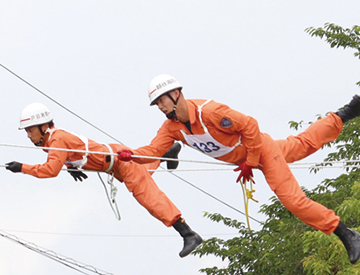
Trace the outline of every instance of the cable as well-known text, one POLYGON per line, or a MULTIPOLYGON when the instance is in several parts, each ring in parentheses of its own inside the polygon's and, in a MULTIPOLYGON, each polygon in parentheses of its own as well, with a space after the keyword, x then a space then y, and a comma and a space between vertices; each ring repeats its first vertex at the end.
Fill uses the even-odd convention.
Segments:
MULTIPOLYGON (((104 131, 98 127, 88 121, 58 102, 27 81, 0 63, 0 66, 19 79, 40 93, 44 96, 58 105, 70 113, 75 116, 89 125, 93 127, 107 136, 121 144, 123 144, 123 143, 114 137, 108 134, 104 131)), ((211 197, 219 202, 240 213, 244 215, 246 215, 245 213, 239 210, 224 202, 207 192, 196 186, 188 181, 173 173, 170 173, 173 175, 199 191, 211 197)), ((214 164, 227 165, 231 165, 233 164, 224 163, 218 162, 220 163, 211 163, 214 164)), ((137 156, 135 157, 146 158, 153 158, 151 157, 141 156, 137 156)), ((250 216, 250 218, 260 223, 262 223, 261 222, 255 219, 250 216)), ((205 162, 199 161, 190 161, 193 162, 205 163, 205 162)), ((160 158, 155 158, 153 159, 159 159, 166 160, 168 159, 160 158)), ((325 164, 331 162, 324 162, 325 164)), ((299 164, 292 164, 295 165, 301 165, 299 164)), ((164 168, 160 166, 160 167, 164 169, 164 168)), ((349 166, 345 166, 343 167, 347 167, 349 166)), ((35 147, 30 147, 33 148, 35 147)), ((55 148, 50 148, 53 149, 55 148)), ((347 161, 350 162, 352 161, 347 161)))
MULTIPOLYGON (((75 150, 62 148, 46 147, 36 147, 19 145, 7 144, 1 144, 0 142, 0 146, 20 147, 21 148, 39 149, 44 150, 42 149, 51 150, 67 151, 74 152, 89 153, 98 154, 111 155, 111 153, 105 152, 86 151, 84 150, 75 150)), ((196 189, 218 201, 241 214, 246 215, 245 213, 228 204, 212 195, 209 193, 198 187, 186 180, 177 175, 172 173, 174 176, 196 189)), ((250 218, 259 223, 261 223, 261 222, 255 219, 250 216, 250 218)), ((191 162, 197 162, 204 163, 201 161, 194 161, 188 160, 191 162)), ((172 161, 175 159, 170 159, 164 158, 163 159, 172 161)), ((0 165, 0 167, 6 167, 6 165, 0 165)), ((211 163, 214 164, 222 164, 220 163, 211 163)), ((166 169, 161 166, 159 166, 163 169, 166 169)), ((89 170, 85 170, 83 171, 87 171, 89 170)), ((207 163, 209 162, 204 162, 207 163)))
MULTIPOLYGON (((105 132, 96 126, 84 119, 55 100, 27 81, 0 63, 0 66, 19 79, 28 85, 47 98, 66 110, 83 121, 106 135, 121 144, 122 144, 120 141, 105 132)), ((218 199, 214 196, 197 187, 184 179, 174 174, 172 175, 176 176, 179 179, 189 184, 198 190, 204 193, 209 195, 216 200, 221 202, 226 205, 235 210, 236 208, 233 207, 222 201, 218 199)), ((243 213, 239 210, 236 211, 241 213, 243 213)))
POLYGON ((81 269, 94 273, 101 275, 115 275, 113 274, 105 271, 101 271, 101 270, 89 265, 78 262, 71 258, 66 257, 56 253, 53 251, 42 248, 32 243, 22 240, 19 238, 13 235, 11 235, 5 232, 0 230, 0 236, 17 243, 31 250, 49 258, 64 265, 77 271, 83 274, 89 274, 91 273, 86 273, 83 271, 81 269))
MULTIPOLYGON (((198 187, 190 182, 184 179, 173 173, 172 172, 173 176, 174 176, 180 179, 185 182, 189 185, 201 192, 209 196, 219 202, 241 214, 246 216, 246 214, 245 213, 230 205, 214 196, 198 187)), ((250 216, 249 217, 260 224, 262 223, 258 220, 250 216)))
POLYGON ((39 89, 21 77, 11 70, 0 63, 0 66, 22 81, 37 91, 44 96, 70 113, 75 116, 89 125, 93 127, 107 136, 121 144, 123 144, 121 142, 114 137, 108 134, 104 131, 98 127, 88 121, 66 107, 43 92, 39 89))
MULTIPOLYGON (((91 237, 96 237, 117 238, 166 238, 178 238, 179 236, 178 234, 158 235, 123 235, 103 234, 95 234, 75 233, 60 233, 48 232, 32 231, 18 230, 6 229, 6 231, 15 232, 17 232, 29 234, 38 234, 45 235, 43 234, 51 235, 70 236, 91 237)), ((215 233, 211 234, 202 234, 202 236, 208 236, 210 237, 216 235, 232 235, 235 233, 215 233)))

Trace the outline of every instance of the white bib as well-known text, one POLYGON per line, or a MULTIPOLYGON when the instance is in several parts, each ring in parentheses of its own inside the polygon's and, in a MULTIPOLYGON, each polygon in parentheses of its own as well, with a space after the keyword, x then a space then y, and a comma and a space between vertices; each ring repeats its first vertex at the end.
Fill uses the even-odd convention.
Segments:
MULTIPOLYGON (((85 147, 85 151, 89 151, 89 142, 88 138, 73 132, 65 130, 66 129, 57 128, 53 128, 55 129, 49 129, 46 131, 50 133, 48 140, 49 138, 49 141, 53 133, 57 130, 61 130, 69 133, 77 137, 84 143, 85 147)), ((73 167, 79 168, 81 169, 87 163, 87 159, 88 153, 85 153, 82 159, 74 161, 66 161, 65 163, 70 165, 73 167)))
POLYGON ((189 146, 211 157, 215 158, 223 156, 229 153, 235 149, 239 145, 241 145, 241 136, 238 142, 232 147, 226 146, 221 143, 213 138, 204 124, 201 117, 202 111, 202 107, 206 104, 212 100, 208 100, 200 106, 198 106, 199 115, 199 119, 204 129, 205 133, 203 134, 191 135, 187 135, 184 131, 180 130, 189 146))

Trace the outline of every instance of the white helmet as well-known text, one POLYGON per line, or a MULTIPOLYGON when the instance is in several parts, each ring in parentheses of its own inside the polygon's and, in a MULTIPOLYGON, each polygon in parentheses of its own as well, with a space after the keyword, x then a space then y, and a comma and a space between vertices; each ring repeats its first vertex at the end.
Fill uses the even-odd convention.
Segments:
POLYGON ((173 90, 178 89, 181 91, 182 87, 178 81, 173 77, 171 75, 161 74, 163 75, 159 75, 152 79, 149 85, 148 90, 148 94, 150 101, 150 106, 154 105, 155 104, 157 99, 162 95, 173 90))
POLYGON ((20 119, 20 125, 19 130, 21 130, 31 126, 40 125, 51 122, 53 119, 48 108, 44 105, 40 103, 32 103, 24 108, 21 114, 20 119))

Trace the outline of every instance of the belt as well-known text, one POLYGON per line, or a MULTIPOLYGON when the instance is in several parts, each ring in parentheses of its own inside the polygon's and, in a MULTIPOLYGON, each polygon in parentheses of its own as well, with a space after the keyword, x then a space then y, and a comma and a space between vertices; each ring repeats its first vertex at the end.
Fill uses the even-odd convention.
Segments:
POLYGON ((106 173, 107 171, 107 173, 111 171, 113 167, 114 161, 114 157, 112 148, 107 144, 104 144, 108 149, 111 154, 112 155, 107 155, 106 158, 106 162, 110 162, 110 163, 109 167, 105 170, 106 173))

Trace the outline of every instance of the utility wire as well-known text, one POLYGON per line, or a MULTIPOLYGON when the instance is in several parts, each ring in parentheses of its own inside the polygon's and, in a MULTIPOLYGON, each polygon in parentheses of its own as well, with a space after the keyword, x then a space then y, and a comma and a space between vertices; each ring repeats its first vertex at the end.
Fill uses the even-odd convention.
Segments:
POLYGON ((48 250, 29 242, 23 240, 13 235, 11 235, 5 232, 0 230, 0 236, 19 244, 31 250, 49 258, 55 261, 75 270, 83 274, 91 275, 86 272, 91 272, 91 274, 108 275, 113 275, 112 273, 106 272, 89 265, 78 262, 71 258, 66 257, 56 253, 54 251, 48 250))
POLYGON ((11 70, 0 63, 0 66, 19 79, 31 87, 50 100, 59 106, 78 118, 89 125, 93 127, 107 136, 121 144, 123 144, 121 142, 114 137, 110 135, 98 127, 91 123, 87 120, 78 115, 74 112, 69 109, 62 104, 52 98, 30 83, 11 70))
MULTIPOLYGON (((176 174, 172 173, 174 176, 180 179, 185 182, 189 185, 201 192, 209 196, 217 201, 234 210, 246 216, 245 212, 241 211, 225 202, 221 200, 207 192, 200 188, 188 181, 182 178, 176 174)), ((248 217, 255 221, 261 224, 261 221, 258 220, 250 216, 248 217)))
MULTIPOLYGON (((169 234, 155 235, 151 234, 147 235, 130 235, 122 234, 124 235, 114 234, 100 234, 78 233, 72 233, 54 232, 36 231, 16 230, 10 229, 6 229, 6 231, 11 232, 16 232, 28 234, 50 235, 68 236, 85 237, 96 237, 117 238, 178 238, 179 236, 180 235, 173 234, 169 234)), ((212 237, 210 236, 218 235, 231 236, 238 233, 214 233, 208 234, 210 233, 206 234, 202 234, 202 236, 207 236, 212 237)))
MULTIPOLYGON (((115 138, 91 123, 81 117, 74 112, 70 110, 60 103, 52 98, 30 83, 8 68, 0 63, 0 66, 13 75, 28 85, 47 98, 66 110, 83 121, 106 135, 121 144, 122 144, 120 141, 115 138)), ((173 175, 200 191, 204 193, 209 195, 213 198, 225 205, 230 207, 232 209, 244 215, 246 214, 243 212, 218 199, 214 196, 199 188, 200 187, 195 187, 195 185, 191 184, 186 180, 174 174, 173 175)), ((253 220, 255 220, 260 223, 260 222, 255 219, 253 220)))
MULTIPOLYGON (((70 113, 89 125, 93 127, 107 136, 119 143, 120 144, 124 144, 114 137, 104 131, 98 127, 69 109, 62 104, 55 100, 27 81, 11 70, 0 63, 0 66, 13 75, 31 87, 44 96, 70 113)), ((200 188, 190 182, 179 176, 173 173, 170 173, 174 176, 201 192, 209 196, 217 201, 238 212, 246 216, 245 213, 230 205, 214 196, 200 188)), ((333 162, 325 162, 321 163, 314 163, 315 165, 324 164, 335 163, 333 162)), ((261 224, 262 222, 250 216, 248 217, 261 224)), ((293 164, 289 164, 290 166, 297 165, 304 165, 304 163, 297 163, 293 164)), ((215 164, 231 165, 233 164, 224 163, 218 162, 220 163, 211 163, 215 164)), ((331 167, 334 168, 342 168, 349 167, 349 164, 341 167, 331 167)), ((138 156, 133 157, 150 158, 154 157, 138 156)), ((348 163, 355 162, 359 162, 355 160, 356 161, 345 161, 348 163)), ((292 167, 297 169, 301 169, 304 167, 292 167)), ((321 168, 328 168, 332 166, 325 166, 321 168)), ((168 160, 163 158, 153 158, 157 159, 168 160)), ((159 166, 165 171, 167 171, 163 167, 159 166)), ((358 165, 354 165, 353 167, 358 167, 358 165)), ((200 161, 200 163, 206 163, 201 161, 200 161)), ((178 161, 184 161, 183 159, 178 161)), ((191 161, 194 162, 199 162, 197 161, 191 161)), ((55 148, 50 148, 53 150, 55 148)), ((200 171, 199 170, 194 171, 200 171)), ((224 170, 226 169, 221 169, 224 170)))

